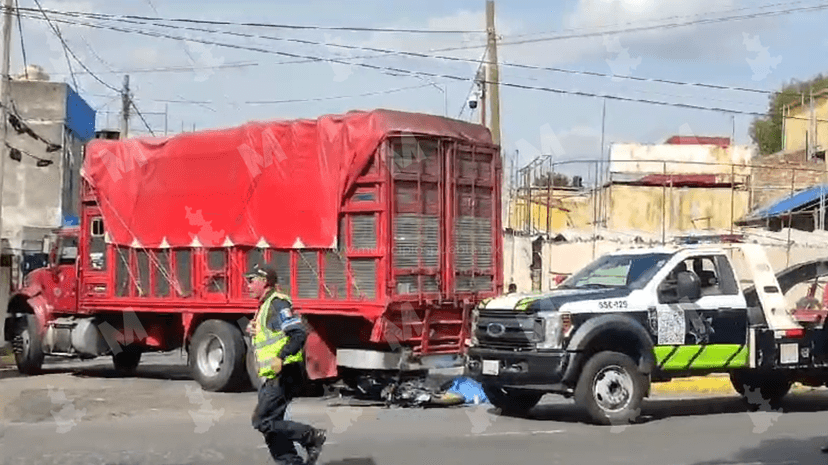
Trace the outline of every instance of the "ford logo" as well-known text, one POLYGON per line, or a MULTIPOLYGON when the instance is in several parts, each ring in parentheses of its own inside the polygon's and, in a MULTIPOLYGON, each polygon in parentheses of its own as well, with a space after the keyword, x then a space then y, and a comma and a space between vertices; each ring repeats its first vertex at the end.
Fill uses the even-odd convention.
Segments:
POLYGON ((490 323, 487 327, 486 331, 488 335, 494 337, 498 337, 504 334, 506 330, 505 326, 499 323, 490 323))

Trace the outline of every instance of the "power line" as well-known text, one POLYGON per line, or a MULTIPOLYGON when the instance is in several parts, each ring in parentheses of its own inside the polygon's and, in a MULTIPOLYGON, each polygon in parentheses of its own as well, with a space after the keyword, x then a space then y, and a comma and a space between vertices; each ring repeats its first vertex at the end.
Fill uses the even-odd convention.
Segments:
MULTIPOLYGON (((460 111, 457 118, 461 118, 465 110, 466 106, 466 102, 472 94, 474 92, 474 88, 477 83, 476 80, 473 80, 468 92, 466 96, 460 111)), ((489 47, 487 46, 482 55, 478 63, 478 66, 475 72, 476 77, 480 71, 487 56, 488 55, 489 47)))
MULTIPOLYGON (((803 7, 744 15, 729 16, 688 21, 620 29, 606 31, 555 36, 543 38, 499 42, 498 45, 518 45, 563 40, 594 37, 598 36, 611 35, 660 29, 669 29, 694 25, 753 19, 765 17, 785 15, 799 12, 810 11, 816 11, 828 8, 828 4, 821 4, 816 6, 803 7)), ((434 51, 454 51, 481 48, 481 46, 462 46, 440 49, 434 51)))
POLYGON ((252 104, 256 105, 261 104, 272 104, 295 103, 304 102, 321 101, 341 99, 380 95, 389 94, 409 90, 430 87, 430 84, 423 84, 425 85, 412 86, 386 90, 353 95, 301 99, 280 100, 262 101, 248 101, 243 103, 248 104, 252 104))
MULTIPOLYGON (((337 63, 351 65, 375 70, 392 75, 401 75, 393 73, 402 73, 402 75, 419 75, 458 81, 475 81, 475 78, 460 77, 455 75, 422 71, 414 71, 400 68, 372 65, 364 63, 348 63, 338 59, 300 55, 286 52, 263 48, 238 45, 199 39, 186 39, 195 42, 235 49, 300 58, 312 59, 316 61, 337 63)), ((766 117, 768 113, 751 112, 722 108, 660 101, 599 94, 577 91, 572 91, 541 86, 532 86, 514 83, 501 82, 498 85, 520 89, 542 91, 551 93, 599 98, 682 108, 766 117)), ((132 33, 159 38, 169 38, 178 41, 177 37, 166 34, 91 24, 77 21, 63 20, 67 23, 127 33, 132 33)), ((788 117, 786 118, 809 120, 809 118, 788 117)))
MULTIPOLYGON (((39 0, 34 0, 44 17, 58 37, 62 44, 65 52, 71 54, 72 56, 93 78, 106 87, 120 93, 120 90, 108 84, 102 80, 87 67, 71 50, 56 27, 52 23, 41 6, 39 0)), ((69 67, 71 73, 71 63, 69 67)), ((56 20, 57 23, 60 20, 56 20)), ((74 79, 74 73, 73 75, 73 81, 74 79)))
POLYGON ((147 122, 143 115, 140 111, 137 106, 132 99, 127 96, 129 100, 130 105, 134 108, 139 117, 145 126, 152 135, 154 137, 155 135, 149 124, 147 122))
MULTIPOLYGON (((759 10, 779 6, 790 6, 807 2, 803 0, 793 1, 746 7, 726 9, 686 15, 677 15, 654 18, 644 21, 647 22, 654 22, 681 19, 698 18, 715 14, 730 13, 748 10, 759 10)), ((511 39, 543 35, 576 32, 592 29, 588 27, 582 27, 578 28, 571 28, 552 31, 539 32, 502 36, 511 39)), ((599 26, 598 29, 635 25, 643 21, 630 21, 622 23, 617 23, 599 26)))
MULTIPOLYGON (((149 73, 172 72, 180 72, 200 70, 249 67, 260 65, 256 62, 236 62, 234 63, 228 63, 220 65, 208 66, 189 66, 167 67, 119 70, 113 70, 105 72, 99 72, 96 74, 128 74, 149 73)), ((59 76, 65 75, 67 73, 52 73, 52 75, 59 76)), ((78 72, 75 74, 90 74, 86 72, 78 72)))
POLYGON ((19 9, 19 5, 18 0, 15 0, 16 14, 18 22, 19 33, 20 35, 21 50, 24 67, 24 74, 27 80, 28 78, 28 71, 27 56, 25 47, 22 27, 22 23, 19 9))
MULTIPOLYGON (((65 58, 66 58, 68 68, 70 72, 73 83, 76 89, 80 91, 72 66, 71 61, 68 54, 68 47, 63 38, 58 27, 52 24, 39 2, 38 0, 34 0, 43 16, 49 25, 52 30, 61 42, 63 45, 65 58)), ((20 11, 18 8, 17 14, 20 15, 20 11)))
MULTIPOLYGON (((500 66, 569 74, 621 79, 642 82, 652 82, 665 84, 754 93, 771 95, 777 92, 760 89, 737 86, 729 86, 697 82, 686 82, 677 80, 619 75, 588 71, 571 70, 557 67, 539 66, 505 62, 501 62, 500 66)), ((249 34, 200 28, 179 28, 175 26, 160 24, 151 24, 159 27, 183 29, 209 33, 290 42, 312 45, 378 52, 388 55, 397 55, 428 59, 435 59, 460 62, 481 63, 481 61, 467 58, 429 54, 425 53, 392 50, 370 47, 323 43, 307 40, 249 34)), ((90 18, 101 15, 95 14, 77 13, 90 18)), ((75 17, 76 13, 63 12, 57 13, 75 17)), ((137 23, 133 21, 121 21, 133 24, 146 25, 148 23, 137 23)), ((319 59, 303 60, 304 61, 302 62, 317 62, 319 59)), ((357 58, 350 58, 351 61, 357 58)), ((824 7, 828 7, 827 3, 824 7)), ((281 63, 286 64, 291 62, 281 63)))
MULTIPOLYGON (((272 23, 238 22, 207 20, 199 20, 188 18, 170 18, 152 17, 136 15, 128 15, 94 14, 98 16, 116 19, 128 19, 144 21, 163 21, 185 23, 202 24, 222 26, 236 26, 266 28, 302 30, 333 30, 342 31, 365 32, 407 33, 418 34, 485 34, 485 31, 477 30, 443 30, 421 29, 383 28, 359 27, 342 27, 308 26, 284 24, 272 23)), ((157 10, 151 5, 154 11, 158 14, 157 10)))

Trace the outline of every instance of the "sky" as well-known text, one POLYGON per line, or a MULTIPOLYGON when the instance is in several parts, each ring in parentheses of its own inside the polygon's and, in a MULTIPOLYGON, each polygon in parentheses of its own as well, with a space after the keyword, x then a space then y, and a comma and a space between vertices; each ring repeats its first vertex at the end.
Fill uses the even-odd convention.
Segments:
MULTIPOLYGON (((177 23, 177 28, 118 22, 105 23, 111 27, 171 35, 170 39, 56 22, 68 47, 98 79, 72 60, 77 86, 70 75, 62 44, 43 20, 22 17, 22 47, 17 23, 13 31, 12 73, 22 73, 24 48, 28 64, 41 65, 53 80, 68 82, 98 111, 97 129, 119 127, 120 98, 113 88, 120 88, 127 73, 137 106, 156 135, 187 130, 227 127, 254 120, 309 118, 361 109, 388 108, 479 121, 480 115, 466 107, 472 83, 485 47, 485 0, 425 0, 295 1, 253 0, 238 2, 211 0, 39 0, 45 10, 326 27, 356 27, 468 31, 449 34, 425 34, 223 26, 177 23), (335 47, 330 44, 422 53, 460 58, 452 60, 393 55, 378 57, 378 52, 335 47), (418 76, 368 66, 399 69, 444 77, 418 76), (344 63, 313 61, 296 56, 337 59, 344 63), (159 73, 158 68, 199 68, 159 73), (225 30, 223 35, 192 29, 225 30), (186 42, 183 38, 216 43, 186 42)), ((544 91, 501 86, 502 144, 507 160, 523 167, 537 156, 554 153, 555 160, 599 159, 613 142, 660 143, 672 135, 735 136, 737 144, 751 144, 748 129, 755 116, 622 101, 570 94, 576 92, 760 113, 766 112, 770 94, 613 78, 618 75, 774 91, 792 80, 806 80, 825 70, 820 59, 828 45, 820 33, 828 21, 828 1, 685 0, 680 2, 649 0, 497 0, 496 11, 501 83, 548 88, 544 91), (604 74, 599 76, 519 68, 513 64, 604 74), (760 17, 755 14, 809 7, 818 8, 760 17), (727 21, 715 18, 747 15, 753 18, 727 21)), ((132 135, 148 132, 137 115, 130 122, 132 135)), ((20 8, 36 8, 35 0, 19 0, 20 8)), ((48 12, 49 18, 70 19, 48 12)), ((584 169, 569 165, 573 174, 584 169)))

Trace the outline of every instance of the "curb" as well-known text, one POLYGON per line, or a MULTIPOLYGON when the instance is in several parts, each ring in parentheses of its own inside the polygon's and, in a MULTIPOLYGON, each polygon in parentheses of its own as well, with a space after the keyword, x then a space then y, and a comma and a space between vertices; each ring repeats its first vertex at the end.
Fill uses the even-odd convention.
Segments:
POLYGON ((657 382, 651 384, 651 394, 662 395, 703 394, 729 394, 738 395, 732 385, 728 375, 715 374, 715 375, 690 377, 684 378, 676 378, 666 382, 657 382))
MULTIPOLYGON (((667 382, 656 382, 651 384, 651 395, 667 395, 706 394, 729 395, 739 396, 739 395, 733 386, 728 374, 712 374, 714 375, 681 378, 677 378, 667 382)), ((790 392, 808 392, 816 389, 795 383, 790 392)))

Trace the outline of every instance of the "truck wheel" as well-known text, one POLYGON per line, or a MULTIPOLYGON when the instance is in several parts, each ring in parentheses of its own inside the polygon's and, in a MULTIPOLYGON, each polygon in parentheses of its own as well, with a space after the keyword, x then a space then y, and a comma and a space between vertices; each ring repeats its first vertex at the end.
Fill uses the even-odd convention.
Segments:
POLYGON ((640 408, 644 395, 648 388, 648 379, 639 372, 635 363, 630 357, 622 353, 606 351, 597 354, 588 360, 581 372, 575 391, 576 404, 585 409, 594 423, 605 425, 629 424, 637 418, 640 412, 640 408))
POLYGON ((20 374, 32 375, 40 373, 45 356, 42 350, 40 334, 38 330, 38 322, 35 315, 28 314, 17 320, 16 332, 13 341, 13 345, 17 367, 20 374))
POLYGON ((782 372, 761 372, 741 371, 732 371, 730 375, 731 382, 735 390, 741 395, 743 400, 751 410, 766 409, 770 408, 775 410, 781 407, 782 398, 788 393, 793 383, 786 373, 782 372))
POLYGON ((188 352, 188 363, 193 377, 205 390, 214 392, 231 390, 243 386, 247 379, 246 365, 245 360, 246 348, 241 331, 235 326, 225 321, 219 320, 208 320, 199 325, 192 338, 188 352))
POLYGON ((543 392, 514 390, 492 386, 484 385, 483 390, 490 403, 497 408, 503 413, 516 415, 525 414, 535 406, 543 396, 543 392))
POLYGON ((261 379, 258 375, 258 366, 256 361, 255 352, 253 348, 251 343, 246 352, 246 369, 250 384, 253 389, 257 391, 261 388, 261 379))
POLYGON ((141 356, 141 352, 140 348, 130 346, 126 346, 118 354, 113 354, 113 364, 116 371, 120 374, 133 374, 136 370, 140 362, 141 356))

